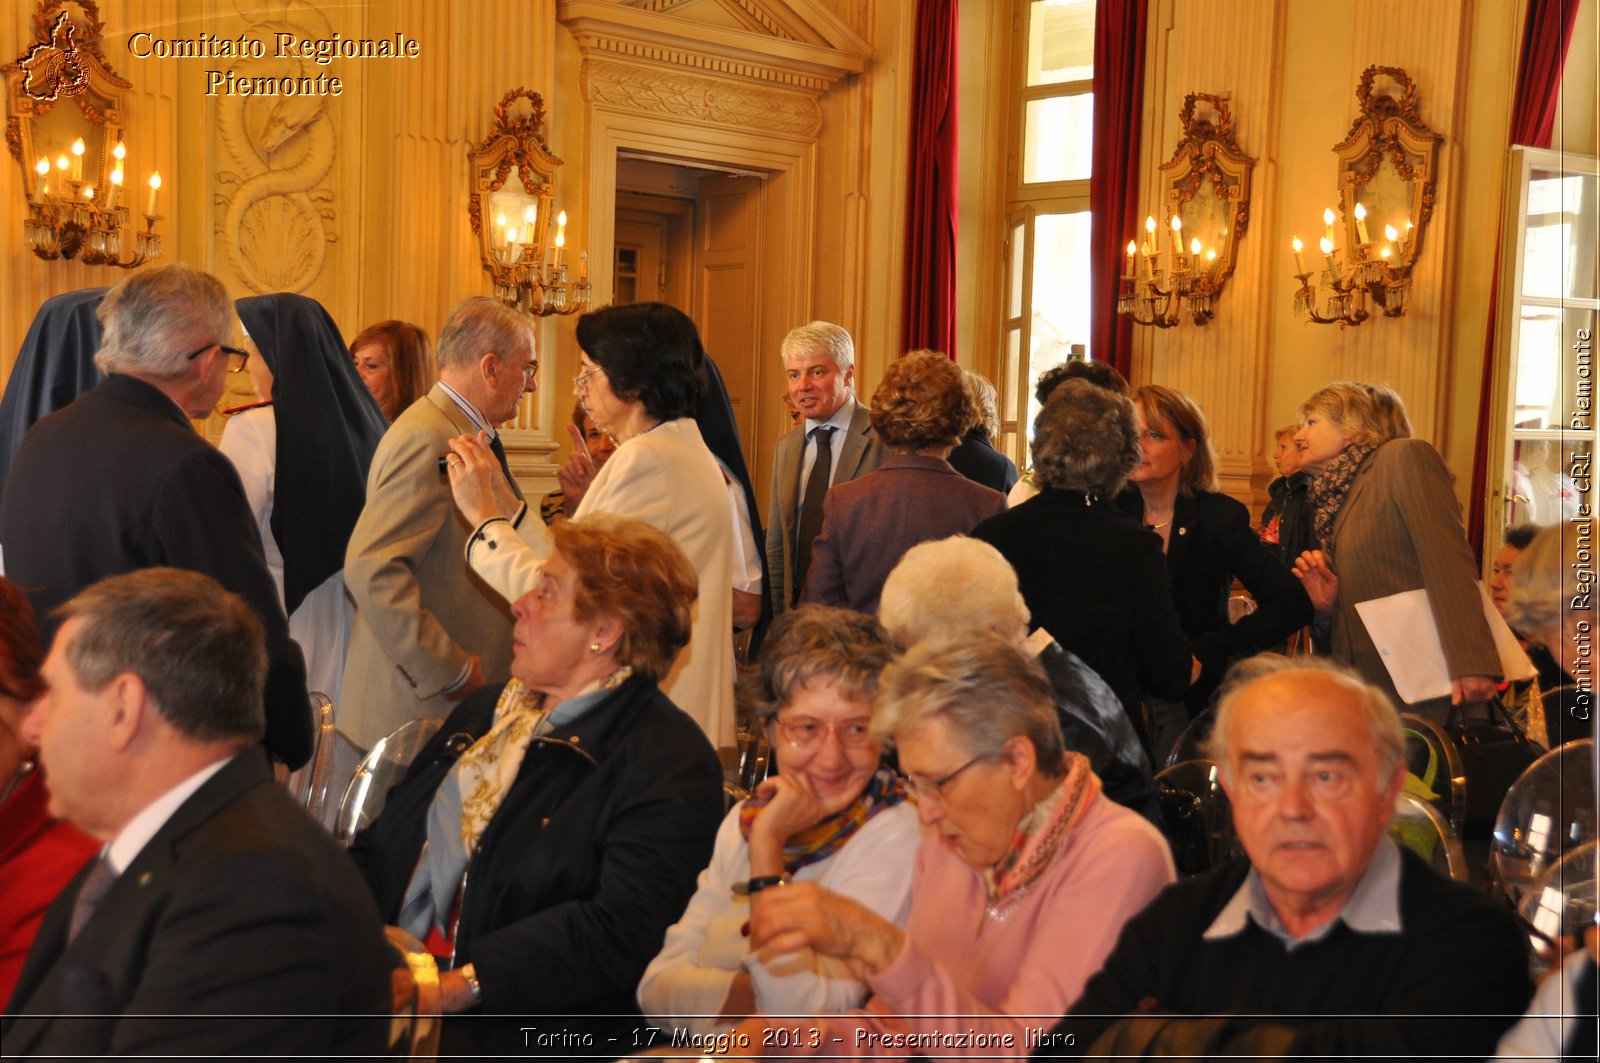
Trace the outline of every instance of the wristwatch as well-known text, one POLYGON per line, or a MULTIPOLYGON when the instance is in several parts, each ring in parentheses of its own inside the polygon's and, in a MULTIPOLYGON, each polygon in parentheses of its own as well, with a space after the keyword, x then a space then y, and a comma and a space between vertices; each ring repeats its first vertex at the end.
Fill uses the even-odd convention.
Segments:
POLYGON ((469 963, 458 969, 469 989, 475 1006, 483 1004, 483 994, 480 982, 476 975, 474 964, 469 963))
POLYGON ((789 885, 793 880, 792 875, 785 873, 777 875, 758 876, 732 884, 731 889, 736 896, 749 896, 770 888, 789 885))

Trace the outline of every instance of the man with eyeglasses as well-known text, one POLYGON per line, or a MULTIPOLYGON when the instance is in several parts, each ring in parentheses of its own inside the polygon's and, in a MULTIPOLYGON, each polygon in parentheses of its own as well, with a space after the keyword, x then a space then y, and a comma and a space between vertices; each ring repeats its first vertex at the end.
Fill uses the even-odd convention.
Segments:
POLYGON ((1211 746, 1244 856, 1170 887, 1126 925, 1115 949, 1038 1053, 1149 1059, 1155 1057, 1480 1058, 1493 1053, 1497 1037, 1525 1007, 1529 996, 1526 949, 1512 913, 1475 888, 1443 878, 1424 858, 1397 843, 1386 832, 1406 771, 1400 720, 1386 694, 1340 667, 1264 655, 1241 665, 1220 701, 1211 746))
POLYGON ((456 306, 437 337, 438 384, 397 417, 377 447, 368 475, 366 504, 349 541, 343 578, 357 608, 338 706, 339 729, 364 749, 407 722, 426 716, 448 717, 452 706, 489 680, 510 674, 512 620, 505 602, 467 569, 464 548, 472 530, 454 508, 444 462, 455 460, 448 441, 464 434, 477 434, 493 450, 502 467, 507 508, 519 523, 527 512, 494 427, 512 418, 524 393, 536 390, 537 338, 527 317, 489 297, 473 297, 456 306))
POLYGON ((105 332, 94 362, 106 375, 99 385, 31 427, 19 450, 0 505, 0 569, 26 591, 49 637, 57 624, 50 611, 92 583, 133 570, 161 566, 190 569, 210 576, 250 604, 265 628, 270 656, 265 691, 267 750, 293 768, 305 763, 312 749, 304 659, 292 640, 240 479, 231 462, 195 432, 188 419, 207 417, 224 392, 229 370, 243 367, 245 353, 227 345, 237 330, 233 306, 220 280, 181 264, 138 270, 110 291, 97 312, 105 332))

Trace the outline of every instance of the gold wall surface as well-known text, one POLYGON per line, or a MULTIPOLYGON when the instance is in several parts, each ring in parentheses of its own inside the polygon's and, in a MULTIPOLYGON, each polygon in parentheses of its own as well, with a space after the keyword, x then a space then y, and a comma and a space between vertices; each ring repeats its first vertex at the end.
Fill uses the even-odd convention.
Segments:
MULTIPOLYGON (((293 289, 321 300, 348 336, 374 320, 397 315, 435 332, 457 300, 490 291, 467 222, 467 149, 490 128, 493 105, 512 87, 544 94, 571 250, 589 248, 599 283, 608 280, 611 221, 602 137, 647 113, 595 96, 599 59, 720 79, 729 91, 798 93, 816 110, 815 129, 768 137, 781 151, 722 121, 702 124, 704 154, 772 169, 768 272, 796 266, 760 321, 759 424, 751 467, 763 483, 781 418, 777 342, 787 329, 815 317, 840 321, 858 338, 858 390, 868 395, 898 345, 908 126, 915 6, 912 0, 366 0, 343 4, 237 4, 224 0, 104 0, 105 56, 133 86, 126 137, 133 179, 161 170, 166 262, 182 261, 220 275, 235 295, 293 289), (581 44, 568 22, 585 6, 623 8, 628 18, 665 20, 705 41, 703 55, 604 54, 581 44), (275 35, 414 38, 416 59, 311 61, 270 55, 275 35), (338 76, 342 94, 277 99, 207 94, 208 69, 245 75, 305 73, 338 76), (262 37, 270 54, 262 60, 136 58, 127 44, 138 31, 162 38, 262 37), (844 65, 825 78, 774 85, 717 58, 767 40, 775 63, 806 61, 804 48, 833 49, 844 65)), ((1265 483, 1267 435, 1320 383, 1353 376, 1390 382, 1408 401, 1419 434, 1436 441, 1463 483, 1467 479, 1521 16, 1521 0, 1350 0, 1151 0, 1140 204, 1154 203, 1155 168, 1171 154, 1186 92, 1230 92, 1242 149, 1258 159, 1250 223, 1233 277, 1209 326, 1136 330, 1135 377, 1191 391, 1211 414, 1226 489, 1247 499, 1265 483), (1292 316, 1291 235, 1314 239, 1322 208, 1336 201, 1335 145, 1356 113, 1355 83, 1369 64, 1403 66, 1419 86, 1423 116, 1444 136, 1436 213, 1407 316, 1348 328, 1303 325, 1292 316)), ((994 375, 999 324, 1000 256, 1008 191, 1009 68, 1015 23, 1005 0, 961 4, 961 227, 958 246, 957 360, 994 375)), ((37 260, 22 247, 22 168, 7 154, 0 168, 0 380, 5 378, 37 305, 52 294, 119 280, 121 270, 37 260)), ((527 402, 510 437, 519 472, 532 488, 551 487, 576 357, 572 318, 542 321, 541 391, 527 402)), ((1574 46, 1588 91, 1573 91, 1566 149, 1593 153, 1593 0, 1586 0, 1574 46)), ((0 6, 0 61, 11 61, 31 41, 31 3, 0 6)))

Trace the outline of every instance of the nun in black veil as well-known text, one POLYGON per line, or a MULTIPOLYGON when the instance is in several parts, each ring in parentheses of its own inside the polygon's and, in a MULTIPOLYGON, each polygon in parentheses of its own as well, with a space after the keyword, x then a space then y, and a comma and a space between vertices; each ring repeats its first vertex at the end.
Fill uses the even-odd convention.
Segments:
POLYGON ((702 397, 695 419, 706 445, 716 459, 729 485, 735 545, 732 567, 733 571, 734 625, 738 630, 754 629, 748 654, 753 659, 758 651, 767 625, 771 618, 763 532, 759 519, 759 510, 743 453, 731 400, 723 378, 714 360, 702 349, 702 397))
POLYGON ((325 309, 313 299, 289 293, 242 298, 235 302, 251 356, 245 367, 262 401, 232 415, 219 445, 238 469, 259 527, 269 567, 278 583, 293 636, 305 653, 309 689, 337 696, 353 612, 341 579, 347 541, 364 504, 367 471, 374 451, 387 426, 380 409, 360 379, 339 330, 325 309))
POLYGON ((13 459, 27 431, 37 420, 65 406, 98 383, 101 375, 92 360, 100 342, 101 327, 95 313, 109 288, 99 287, 72 292, 51 298, 41 305, 25 338, 0 401, 0 493, 4 488, 13 459))

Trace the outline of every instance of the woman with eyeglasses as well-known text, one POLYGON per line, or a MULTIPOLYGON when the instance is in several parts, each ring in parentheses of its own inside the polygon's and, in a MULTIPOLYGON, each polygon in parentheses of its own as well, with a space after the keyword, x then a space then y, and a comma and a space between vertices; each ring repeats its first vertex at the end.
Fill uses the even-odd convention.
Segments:
POLYGON ((813 883, 852 900, 897 926, 904 924, 910 900, 911 868, 920 839, 916 816, 895 773, 880 763, 881 742, 871 729, 872 697, 893 650, 876 621, 844 609, 804 604, 775 621, 749 689, 754 725, 768 734, 779 774, 760 783, 753 798, 735 807, 723 822, 710 865, 701 873, 697 891, 644 976, 637 993, 640 1007, 653 1022, 707 1036, 753 1013, 798 1014, 838 1012, 860 1005, 869 991, 849 962, 808 949, 779 953, 752 948, 745 928, 765 891, 785 881, 813 883))
MULTIPOLYGON (((733 529, 727 483, 694 418, 702 398, 704 353, 695 324, 682 312, 663 303, 649 302, 607 307, 579 317, 576 334, 581 351, 574 392, 590 421, 616 441, 616 450, 586 486, 573 520, 603 513, 645 520, 670 535, 689 557, 699 577, 692 638, 661 687, 731 760, 735 746, 732 628, 733 529)), ((475 529, 466 549, 471 567, 509 602, 518 599, 533 584, 550 549, 549 530, 538 518, 511 523, 521 508, 504 483, 495 458, 481 442, 467 435, 450 442, 457 460, 447 464, 456 505, 475 529)), ((576 481, 564 472, 561 485, 571 495, 576 481)))
MULTIPOLYGON (((722 812, 722 772, 716 755, 700 731, 657 687, 689 639, 697 574, 671 538, 641 521, 592 516, 551 527, 553 547, 532 588, 514 604, 512 679, 466 697, 412 764, 371 829, 359 836, 352 853, 366 872, 384 917, 420 938, 439 960, 441 1004, 446 1014, 561 1016, 549 1028, 589 1035, 600 1053, 607 1044, 630 1045, 638 1027, 633 994, 646 965, 694 890, 695 876, 707 862, 722 812)), ((527 1052, 519 1027, 540 1022, 507 1019, 444 1023, 442 1054, 499 1057, 527 1052)))
POLYGON ((360 379, 335 323, 319 303, 301 295, 283 293, 239 299, 235 306, 246 335, 244 350, 230 350, 230 372, 247 372, 260 402, 231 412, 218 447, 237 468, 257 524, 267 562, 289 620, 290 632, 305 656, 309 689, 338 698, 353 612, 344 590, 342 572, 347 543, 364 503, 368 467, 386 426, 382 413, 360 379))
POLYGON ((1104 797, 1085 756, 1065 750, 1046 675, 1002 636, 984 634, 954 643, 917 645, 883 672, 871 729, 893 744, 925 833, 913 869, 911 912, 903 930, 866 906, 815 883, 793 882, 761 890, 751 915, 751 947, 776 955, 806 949, 847 962, 860 971, 873 995, 859 1011, 800 1020, 756 1017, 736 1029, 770 1053, 836 1055, 905 1057, 915 1047, 935 1056, 1029 1054, 1026 1027, 1070 1007, 1115 943, 1123 925, 1175 877, 1166 842, 1144 818, 1104 797), (940 1038, 954 1031, 980 1035, 963 1051, 940 1038))

